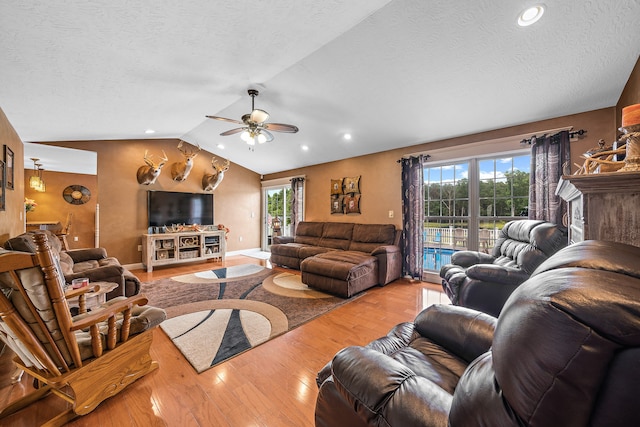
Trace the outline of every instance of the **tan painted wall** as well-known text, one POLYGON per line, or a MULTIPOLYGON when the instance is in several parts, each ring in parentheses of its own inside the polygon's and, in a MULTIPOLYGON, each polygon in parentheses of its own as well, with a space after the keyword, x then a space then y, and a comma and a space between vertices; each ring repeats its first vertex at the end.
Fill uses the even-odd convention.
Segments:
POLYGON ((635 65, 635 66, 618 102, 616 108, 616 129, 621 126, 622 112, 622 108, 631 105, 640 103, 640 57, 635 65))
POLYGON ((42 193, 29 188, 29 177, 34 174, 32 169, 26 169, 24 181, 25 191, 25 197, 35 200, 38 205, 35 210, 26 214, 28 221, 58 221, 63 227, 66 223, 68 214, 72 213, 70 233, 67 239, 70 249, 93 247, 95 242, 94 238, 96 205, 98 198, 98 183, 97 176, 93 175, 67 173, 47 171, 43 171, 43 179, 46 185, 46 191, 42 193), (88 202, 78 205, 68 203, 63 197, 63 190, 70 185, 82 185, 91 191, 91 197, 88 202), (75 236, 78 240, 74 241, 75 236))
MULTIPOLYGON (((572 163, 583 163, 579 156, 590 148, 597 146, 597 141, 601 138, 611 142, 615 137, 615 107, 516 126, 508 128, 418 145, 304 168, 266 175, 263 179, 268 180, 299 175, 306 175, 306 219, 314 221, 373 223, 392 223, 401 228, 401 168, 397 161, 407 154, 423 152, 432 155, 431 161, 436 161, 473 156, 479 151, 484 153, 495 151, 495 146, 487 147, 472 147, 477 143, 521 135, 530 136, 541 131, 571 126, 575 130, 584 129, 588 132, 581 140, 572 143, 572 163), (330 210, 330 179, 361 175, 361 215, 331 215, 330 210), (389 211, 393 211, 395 218, 389 218, 389 211)), ((519 142, 521 138, 517 138, 506 144, 511 151, 524 148, 519 142)))
MULTIPOLYGON (((596 145, 600 137, 611 143, 616 138, 620 120, 619 110, 624 106, 640 102, 640 71, 637 63, 617 106, 599 110, 414 146, 265 176, 266 180, 302 174, 307 175, 307 220, 391 223, 401 226, 400 167, 397 162, 403 155, 419 152, 433 153, 435 158, 441 160, 470 155, 474 143, 517 135, 531 135, 542 130, 571 126, 575 129, 585 129, 589 132, 582 140, 572 143, 572 163, 581 163, 580 154, 596 145), (329 187, 331 179, 361 175, 361 188, 362 194, 361 215, 331 215, 329 209, 329 187), (394 219, 388 218, 388 210, 394 210, 394 219)), ((141 234, 146 230, 146 205, 145 192, 148 188, 137 184, 134 174, 142 162, 145 147, 157 156, 164 148, 172 161, 178 160, 177 140, 125 140, 121 141, 92 141, 56 143, 61 146, 91 150, 98 153, 98 199, 101 216, 101 245, 124 263, 140 262, 140 254, 137 250, 141 234)), ((223 223, 231 228, 228 244, 228 251, 260 247, 260 203, 261 193, 260 176, 233 163, 223 182, 215 192, 215 217, 217 223, 223 223)), ((0 242, 21 232, 23 228, 24 171, 21 162, 16 165, 16 190, 7 191, 7 211, 0 213, 0 242)), ((209 168, 209 156, 202 154, 197 157, 193 175, 184 183, 174 183, 166 172, 150 188, 180 191, 200 191, 199 182, 202 171, 209 168)), ((8 143, 19 160, 23 157, 23 146, 17 134, 0 109, 0 136, 3 144, 8 143)))
POLYGON ((24 152, 23 144, 16 132, 8 120, 2 109, 0 107, 0 157, 4 162, 4 146, 7 145, 14 153, 15 164, 14 165, 14 190, 5 189, 5 210, 0 212, 0 245, 10 238, 23 232, 24 228, 24 168, 23 164, 24 152))
MULTIPOLYGON (((183 157, 177 148, 178 140, 174 139, 146 140, 86 141, 58 142, 53 145, 93 151, 97 152, 98 166, 98 195, 100 226, 100 246, 105 247, 108 253, 118 257, 124 265, 141 262, 141 253, 136 249, 141 243, 141 235, 147 231, 146 190, 159 190, 202 193, 201 179, 204 172, 211 172, 211 153, 202 150, 195 159, 194 166, 190 175, 185 182, 176 182, 172 180, 170 172, 171 163, 181 161, 183 157), (164 149, 169 159, 155 183, 150 185, 139 185, 136 179, 136 173, 139 167, 145 164, 143 159, 146 148, 156 161, 164 149)), ((222 182, 214 192, 214 217, 217 224, 223 223, 230 228, 227 244, 227 251, 233 251, 259 247, 260 237, 260 175, 232 163, 222 182), (251 219, 251 212, 257 213, 251 219)))

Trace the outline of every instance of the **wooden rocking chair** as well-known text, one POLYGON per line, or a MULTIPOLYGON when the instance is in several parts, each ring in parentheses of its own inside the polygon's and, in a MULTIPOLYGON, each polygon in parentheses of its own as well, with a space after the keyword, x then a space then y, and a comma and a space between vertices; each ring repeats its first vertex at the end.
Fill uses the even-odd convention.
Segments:
POLYGON ((62 413, 42 425, 61 426, 78 416, 89 413, 104 400, 116 394, 130 384, 158 367, 157 362, 152 360, 149 352, 152 341, 152 329, 166 318, 164 310, 147 306, 147 300, 143 295, 116 298, 88 313, 72 317, 65 297, 64 280, 59 268, 59 264, 49 246, 46 235, 37 232, 35 239, 37 249, 36 254, 0 250, 0 337, 17 355, 13 362, 34 378, 35 390, 0 410, 0 425, 4 418, 52 393, 70 403, 62 413))

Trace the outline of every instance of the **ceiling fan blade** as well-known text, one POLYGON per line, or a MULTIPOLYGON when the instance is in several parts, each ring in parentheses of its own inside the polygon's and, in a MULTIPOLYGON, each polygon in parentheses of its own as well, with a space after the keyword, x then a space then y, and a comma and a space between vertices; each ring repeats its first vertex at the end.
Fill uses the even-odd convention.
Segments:
POLYGON ((244 124, 243 122, 238 120, 232 119, 216 116, 207 115, 206 117, 212 119, 224 121, 233 123, 238 124, 244 124))
POLYGON ((263 124, 263 128, 272 131, 290 133, 295 133, 299 131, 299 128, 296 126, 288 124, 274 123, 263 124))
POLYGON ((227 136, 239 133, 247 129, 247 128, 242 127, 244 128, 237 128, 226 131, 221 133, 220 135, 223 136, 227 136))
POLYGON ((258 124, 264 123, 269 117, 269 115, 266 111, 258 109, 254 109, 251 113, 250 118, 251 121, 258 124))

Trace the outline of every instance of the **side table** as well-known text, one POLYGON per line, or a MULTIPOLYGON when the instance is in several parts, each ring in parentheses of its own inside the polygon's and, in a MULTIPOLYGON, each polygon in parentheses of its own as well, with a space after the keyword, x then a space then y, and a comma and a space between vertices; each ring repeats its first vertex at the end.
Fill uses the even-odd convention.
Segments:
POLYGON ((90 282, 88 287, 93 287, 97 285, 100 287, 98 291, 94 292, 88 292, 84 294, 84 298, 76 296, 68 299, 67 301, 70 307, 77 307, 80 313, 85 313, 93 308, 97 307, 106 302, 106 294, 117 288, 119 284, 111 282, 90 282))

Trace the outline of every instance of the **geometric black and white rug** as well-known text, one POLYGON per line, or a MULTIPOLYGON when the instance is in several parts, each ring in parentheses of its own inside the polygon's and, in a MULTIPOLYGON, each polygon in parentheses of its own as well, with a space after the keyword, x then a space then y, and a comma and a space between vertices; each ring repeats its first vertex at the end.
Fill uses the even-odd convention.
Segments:
POLYGON ((248 264, 190 274, 144 283, 141 290, 147 297, 150 305, 161 307, 167 311, 168 318, 160 326, 195 369, 199 373, 288 331, 349 301, 314 290, 301 283, 299 274, 286 272, 273 274, 272 270, 259 266, 248 264))

